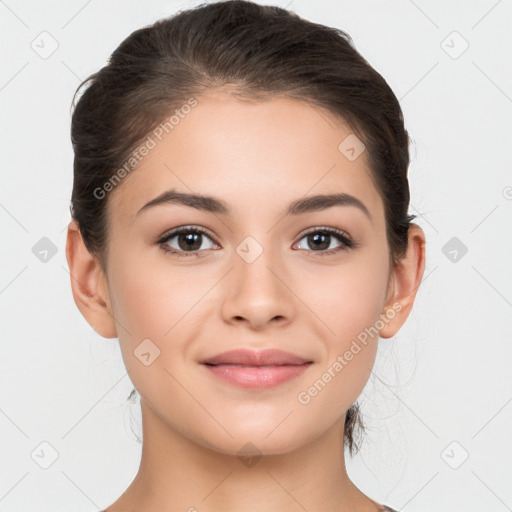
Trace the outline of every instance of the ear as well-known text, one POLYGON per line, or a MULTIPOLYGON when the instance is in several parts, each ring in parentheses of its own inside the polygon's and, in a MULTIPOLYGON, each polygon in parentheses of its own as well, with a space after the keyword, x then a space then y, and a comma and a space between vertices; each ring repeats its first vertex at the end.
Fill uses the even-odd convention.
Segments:
POLYGON ((71 287, 75 303, 84 317, 97 333, 106 338, 113 338, 117 337, 114 318, 112 314, 108 292, 107 280, 99 261, 97 257, 92 255, 85 246, 77 221, 73 219, 68 226, 66 246, 66 253, 71 279, 71 287))
POLYGON ((389 338, 395 335, 406 321, 412 308, 417 292, 423 276, 425 265, 425 236, 423 231, 417 224, 411 224, 409 228, 408 237, 408 245, 406 253, 403 258, 399 261, 391 273, 386 304, 384 310, 384 314, 388 320, 384 327, 380 330, 380 337, 385 338, 389 338), (390 315, 393 309, 394 314, 390 315))

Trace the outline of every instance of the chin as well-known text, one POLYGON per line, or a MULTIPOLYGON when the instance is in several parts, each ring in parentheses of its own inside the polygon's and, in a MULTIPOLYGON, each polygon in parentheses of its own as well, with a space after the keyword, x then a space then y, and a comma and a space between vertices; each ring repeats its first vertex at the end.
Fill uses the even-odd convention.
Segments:
POLYGON ((259 424, 242 428, 238 424, 236 428, 226 427, 231 436, 223 430, 215 436, 211 436, 212 432, 198 440, 195 441, 214 451, 222 454, 240 457, 257 457, 275 455, 283 455, 295 451, 305 445, 308 441, 302 428, 297 431, 294 427, 293 432, 281 426, 276 429, 276 423, 270 426, 259 424))

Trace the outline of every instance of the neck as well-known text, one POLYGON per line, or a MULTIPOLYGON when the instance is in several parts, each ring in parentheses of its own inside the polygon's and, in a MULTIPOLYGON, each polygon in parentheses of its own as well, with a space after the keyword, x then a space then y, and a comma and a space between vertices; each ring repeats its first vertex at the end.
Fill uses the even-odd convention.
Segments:
POLYGON ((141 399, 143 435, 142 457, 138 473, 130 486, 120 498, 104 512, 138 510, 166 512, 182 511, 193 512, 240 512, 281 512, 285 510, 335 510, 339 512, 376 512, 380 509, 376 503, 360 492, 347 475, 344 456, 343 437, 344 417, 311 443, 291 452, 278 455, 263 455, 258 459, 241 458, 234 454, 220 453, 187 438, 157 417, 143 399, 141 399))

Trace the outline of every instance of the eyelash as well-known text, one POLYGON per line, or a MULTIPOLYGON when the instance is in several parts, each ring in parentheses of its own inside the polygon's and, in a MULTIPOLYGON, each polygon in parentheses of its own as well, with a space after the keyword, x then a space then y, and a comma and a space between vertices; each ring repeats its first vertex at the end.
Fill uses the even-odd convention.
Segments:
MULTIPOLYGON (((319 227, 308 231, 302 235, 299 241, 309 235, 318 233, 327 234, 335 237, 342 245, 334 249, 319 251, 307 251, 316 255, 323 256, 332 255, 339 252, 357 248, 359 244, 352 240, 343 232, 334 228, 324 227, 319 227)), ((204 235, 218 245, 206 231, 200 228, 185 226, 175 230, 164 236, 157 242, 165 253, 169 253, 179 257, 198 257, 201 251, 179 251, 169 247, 167 244, 168 241, 177 236, 184 233, 192 233, 204 235)))

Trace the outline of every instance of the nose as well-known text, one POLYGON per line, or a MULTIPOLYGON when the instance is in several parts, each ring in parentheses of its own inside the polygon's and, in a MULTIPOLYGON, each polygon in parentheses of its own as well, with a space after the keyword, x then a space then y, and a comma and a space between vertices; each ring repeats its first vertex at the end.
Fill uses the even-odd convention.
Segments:
POLYGON ((253 330, 262 330, 269 324, 273 324, 283 326, 292 321, 296 311, 294 301, 292 278, 283 265, 272 256, 270 250, 265 250, 253 261, 245 259, 235 252, 233 256, 233 268, 224 281, 224 297, 222 305, 222 315, 226 321, 235 324, 245 324, 253 330))

